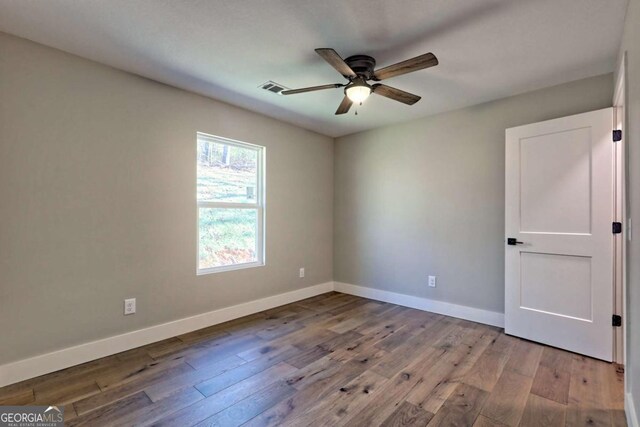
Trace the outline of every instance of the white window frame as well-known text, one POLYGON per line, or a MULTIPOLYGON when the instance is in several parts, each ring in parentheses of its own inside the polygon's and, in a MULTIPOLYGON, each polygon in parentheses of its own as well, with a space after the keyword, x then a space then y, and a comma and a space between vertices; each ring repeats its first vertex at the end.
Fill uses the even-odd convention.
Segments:
POLYGON ((196 144, 201 140, 206 140, 212 143, 218 143, 256 151, 257 153, 257 166, 256 203, 239 203, 211 201, 198 201, 196 192, 197 215, 196 232, 197 238, 196 267, 197 275, 201 275, 257 267, 265 266, 265 252, 264 248, 265 236, 265 166, 265 147, 257 145, 199 132, 197 132, 196 144), (216 267, 204 268, 200 268, 200 212, 201 208, 251 209, 256 211, 257 215, 256 246, 257 261, 216 267))

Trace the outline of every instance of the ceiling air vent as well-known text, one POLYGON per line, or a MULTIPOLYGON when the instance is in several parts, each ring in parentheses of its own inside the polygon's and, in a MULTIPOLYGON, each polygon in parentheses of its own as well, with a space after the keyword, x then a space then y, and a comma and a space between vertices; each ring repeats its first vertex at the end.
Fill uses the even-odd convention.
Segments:
POLYGON ((276 83, 272 81, 268 81, 259 86, 259 87, 264 90, 275 93, 276 94, 280 94, 283 90, 287 90, 288 88, 280 84, 276 83))

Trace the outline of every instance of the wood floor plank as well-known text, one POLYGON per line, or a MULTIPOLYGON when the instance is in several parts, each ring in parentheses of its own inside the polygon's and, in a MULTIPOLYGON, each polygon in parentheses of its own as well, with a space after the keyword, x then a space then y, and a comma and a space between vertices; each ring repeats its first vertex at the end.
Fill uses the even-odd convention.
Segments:
POLYGON ((414 387, 407 397, 408 401, 427 411, 435 414, 455 390, 461 381, 475 365, 478 360, 495 340, 497 332, 490 329, 474 329, 462 338, 468 343, 451 349, 437 347, 433 350, 444 352, 434 364, 427 379, 414 387))
POLYGON ((351 299, 347 304, 339 305, 323 311, 312 316, 318 320, 314 324, 320 328, 329 326, 330 325, 334 325, 338 322, 333 321, 329 323, 324 323, 329 319, 337 319, 335 318, 345 319, 345 313, 350 313, 370 303, 372 301, 362 298, 351 299))
POLYGON ((0 397, 0 406, 26 405, 34 401, 35 397, 34 392, 32 388, 18 388, 10 392, 6 390, 0 397))
POLYGON ((379 307, 379 303, 372 301, 362 300, 358 300, 326 312, 327 314, 331 314, 331 317, 328 317, 324 320, 316 322, 316 327, 332 330, 337 333, 343 333, 360 325, 361 323, 354 325, 350 325, 350 322, 354 320, 358 320, 363 317, 370 317, 375 310, 375 309, 379 307))
POLYGON ((534 394, 530 394, 525 407, 519 427, 561 427, 565 425, 566 405, 561 404, 551 400, 538 396, 534 394))
MULTIPOLYGON (((298 392, 286 400, 264 412, 249 422, 247 426, 272 426, 292 424, 291 420, 303 414, 327 396, 331 395, 375 364, 382 351, 370 347, 366 352, 357 354, 349 361, 340 361, 327 357, 324 362, 333 363, 332 367, 339 367, 315 376, 305 384, 297 386, 298 392)), ((286 380, 295 387, 301 377, 296 375, 286 380)), ((317 364, 322 365, 323 361, 317 364)))
POLYGON ((155 359, 169 353, 174 353, 183 349, 188 345, 177 337, 173 337, 159 342, 150 344, 141 348, 151 357, 155 359))
POLYGON ((389 357, 389 353, 376 347, 371 345, 371 346, 351 348, 353 347, 340 349, 325 356, 335 361, 341 362, 345 365, 345 369, 349 369, 350 365, 354 365, 358 367, 358 369, 370 369, 389 357))
POLYGON ((177 376, 194 372, 192 367, 183 362, 178 364, 173 364, 165 369, 151 370, 145 371, 135 375, 135 379, 127 381, 123 381, 102 391, 102 392, 75 401, 74 406, 78 415, 82 415, 113 403, 126 397, 137 393, 152 385, 163 382, 175 375, 177 376))
POLYGON ((443 316, 438 315, 415 309, 411 309, 407 312, 403 313, 398 316, 397 321, 405 325, 412 334, 417 335, 423 333, 425 329, 430 329, 435 324, 443 320, 443 316))
POLYGON ((368 407, 346 419, 342 424, 352 426, 365 426, 378 425, 388 418, 402 403, 407 395, 417 384, 425 381, 432 366, 437 357, 434 353, 428 356, 417 360, 390 379, 381 387, 380 391, 368 407))
POLYGON ((313 311, 322 312, 335 309, 350 303, 356 302, 363 303, 363 300, 354 297, 349 295, 341 294, 337 294, 318 300, 308 299, 304 301, 299 302, 299 306, 300 305, 313 311))
POLYGON ((167 376, 193 371, 194 368, 181 359, 171 360, 156 361, 140 366, 134 366, 129 369, 124 369, 120 371, 111 373, 107 375, 101 375, 96 378, 96 382, 102 391, 118 387, 131 382, 136 382, 139 380, 145 380, 150 377, 167 376))
POLYGON ((435 414, 433 414, 405 401, 385 420, 381 423, 381 427, 393 427, 416 426, 426 426, 435 414))
POLYGON ((622 365, 614 364, 610 364, 604 368, 603 376, 605 376, 606 388, 605 393, 609 400, 609 404, 611 415, 611 419, 613 427, 627 427, 625 410, 624 409, 625 388, 624 390, 624 368, 622 365))
POLYGON ((465 336, 474 329, 471 329, 460 325, 455 321, 450 321, 448 322, 451 326, 447 334, 441 335, 439 337, 432 345, 437 348, 448 350, 459 346, 465 340, 465 336))
POLYGON ((153 404, 153 403, 143 391, 120 399, 89 413, 76 417, 67 424, 67 427, 84 426, 94 426, 98 425, 105 426, 118 424, 118 420, 131 412, 144 408, 153 404))
POLYGON ((497 421, 491 419, 483 415, 479 415, 476 419, 475 424, 474 422, 473 427, 507 427, 507 426, 497 421))
POLYGON ((614 427, 627 427, 627 422, 626 415, 624 410, 612 410, 611 413, 611 425, 614 427))
POLYGON ((296 322, 294 318, 299 315, 295 315, 290 317, 283 320, 277 324, 270 326, 259 331, 255 333, 256 336, 266 341, 273 340, 287 335, 295 331, 303 329, 304 325, 296 322))
POLYGON ((555 348, 545 347, 534 380, 531 391, 534 394, 564 404, 568 404, 568 399, 571 376, 572 354, 555 348))
POLYGON ((340 335, 336 333, 323 328, 319 328, 312 324, 313 325, 307 325, 304 329, 300 329, 278 339, 271 341, 272 345, 279 345, 284 344, 293 346, 303 350, 309 350, 324 342, 339 336, 340 335))
POLYGON ((519 423, 529 395, 533 379, 514 372, 505 370, 496 384, 481 412, 481 414, 493 420, 512 427, 517 427, 519 423))
POLYGON ((354 331, 366 336, 386 329, 390 329, 397 330, 407 325, 401 322, 400 316, 406 309, 405 307, 393 306, 392 310, 387 310, 385 316, 379 315, 370 317, 368 322, 354 329, 354 331))
POLYGON ((454 392, 430 421, 429 426, 471 426, 473 425, 489 394, 487 391, 462 383, 460 383, 454 392))
POLYGON ((168 396, 162 400, 140 408, 131 410, 117 419, 117 425, 142 427, 151 425, 157 421, 162 419, 168 415, 191 405, 206 398, 194 388, 190 387, 179 391, 168 396))
MULTIPOLYGON (((434 392, 439 386, 448 384, 449 380, 446 376, 455 368, 455 364, 462 350, 452 352, 445 349, 431 347, 428 352, 424 352, 426 357, 425 362, 431 365, 425 376, 424 380, 420 381, 410 390, 406 396, 406 400, 420 408, 432 413, 436 413, 433 411, 429 411, 428 406, 426 402, 433 396, 434 392)), ((454 384, 454 387, 458 385, 454 384)))
POLYGON ((309 408, 316 404, 321 397, 332 392, 341 384, 345 382, 345 374, 339 370, 334 370, 331 375, 327 375, 311 383, 288 398, 266 410, 245 424, 246 427, 254 426, 258 427, 288 425, 292 425, 291 420, 302 414, 309 408))
POLYGON ((466 384, 491 392, 494 386, 498 380, 507 362, 510 357, 513 346, 517 339, 501 334, 488 346, 486 350, 466 376, 461 380, 466 384))
POLYGON ((304 414, 292 420, 291 423, 295 425, 313 425, 318 427, 323 426, 331 427, 340 424, 341 420, 360 410, 369 404, 377 392, 379 387, 388 380, 373 372, 365 371, 365 372, 333 391, 333 393, 325 395, 323 399, 319 401, 310 408, 306 410, 304 414))
POLYGON ((410 338, 391 353, 391 355, 372 368, 376 372, 381 375, 390 378, 399 372, 413 361, 415 357, 420 357, 440 349, 432 348, 432 344, 440 338, 450 332, 456 326, 443 324, 443 328, 428 329, 424 330, 418 335, 411 334, 410 338))
POLYGON ((197 424, 196 427, 208 427, 212 426, 229 427, 240 426, 281 401, 294 394, 296 390, 288 385, 284 382, 280 381, 268 387, 233 405, 197 424))
POLYGON ((114 355, 46 375, 26 382, 31 384, 34 390, 34 401, 38 404, 52 404, 63 405, 100 392, 96 379, 101 376, 116 375, 120 372, 139 369, 154 361, 149 356, 143 357, 135 357, 122 358, 114 355))
POLYGON ((342 369, 343 365, 340 361, 334 360, 327 356, 326 356, 298 370, 288 377, 284 379, 288 384, 298 390, 302 390, 316 382, 321 381, 327 378, 331 377, 342 369))
POLYGON ((275 336, 286 334, 286 332, 279 332, 285 329, 279 329, 288 325, 293 325, 305 318, 314 315, 313 311, 302 308, 298 310, 293 309, 277 310, 269 310, 263 313, 263 318, 257 318, 252 321, 247 323, 234 325, 233 329, 226 329, 232 336, 251 335, 258 336, 258 333, 270 333, 265 331, 273 330, 277 332, 272 332, 274 338, 275 336))
POLYGON ((354 350, 357 352, 363 351, 370 347, 375 346, 380 342, 391 336, 403 328, 405 326, 387 323, 382 323, 373 328, 369 328, 367 333, 361 333, 357 328, 352 331, 359 333, 363 336, 354 341, 354 345, 350 346, 347 350, 354 350))
POLYGON ((237 356, 247 361, 252 361, 263 357, 271 354, 275 354, 279 353, 283 351, 291 350, 294 348, 289 344, 283 342, 278 344, 266 343, 249 349, 238 353, 237 356))
POLYGON ((363 337, 362 335, 356 332, 352 331, 347 332, 339 335, 318 345, 322 349, 327 351, 331 353, 337 351, 341 349, 347 349, 352 348, 353 344, 357 342, 357 340, 363 337))
POLYGON ((299 351, 296 349, 282 349, 282 351, 244 364, 232 369, 228 370, 221 374, 213 377, 205 381, 195 384, 195 386, 203 395, 208 396, 212 395, 236 383, 259 373, 287 359, 291 354, 295 354, 299 351))
POLYGON ((288 359, 287 358, 287 363, 298 368, 302 368, 328 355, 330 352, 317 346, 316 346, 311 349, 303 352, 300 352, 296 355, 288 359))
POLYGON ((505 367, 505 370, 515 372, 521 375, 528 376, 533 378, 535 376, 544 347, 539 344, 524 340, 519 340, 514 346, 512 353, 505 367))
POLYGON ((64 406, 66 426, 143 426, 244 425, 248 427, 281 426, 353 426, 454 425, 468 427, 612 425, 618 427, 626 426, 624 407, 624 375, 621 367, 509 336, 499 328, 345 294, 332 292, 198 330, 15 384, 0 389, 0 405, 53 404, 64 406))
POLYGON ((389 336, 375 344, 377 348, 384 350, 388 352, 393 352, 397 348, 401 346, 413 337, 412 331, 405 326, 397 331, 393 334, 389 336))
MULTIPOLYGON (((225 324, 215 325, 211 327, 198 330, 181 335, 177 337, 181 342, 188 344, 194 344, 202 341, 209 340, 213 338, 218 338, 224 336, 229 336, 230 333, 225 329, 225 324)), ((245 319, 247 323, 251 320, 245 319)))
POLYGON ((190 365, 196 369, 203 369, 210 365, 215 364, 219 361, 238 354, 250 349, 264 345, 264 340, 252 335, 243 335, 245 336, 235 337, 231 340, 223 342, 217 343, 215 345, 202 347, 197 350, 193 351, 188 355, 180 358, 184 360, 190 365))
POLYGON ((357 315, 344 320, 329 328, 328 329, 339 334, 346 333, 344 332, 350 331, 367 322, 367 315, 360 314, 362 315, 357 315))
POLYGON ((101 390, 96 382, 73 382, 54 388, 47 386, 41 390, 39 386, 36 385, 34 389, 35 398, 32 404, 41 405, 54 405, 59 406, 69 404, 79 399, 89 398, 100 394, 101 390))
POLYGON ((232 356, 221 360, 214 364, 207 366, 206 368, 189 371, 176 375, 164 377, 158 381, 146 383, 144 390, 153 402, 157 402, 183 389, 192 387, 233 370, 247 364, 244 360, 236 356, 232 356))
POLYGON ((606 384, 602 375, 605 363, 600 361, 583 356, 574 355, 573 360, 567 410, 566 421, 566 426, 610 426, 611 422, 610 403, 608 398, 605 394, 606 388, 606 384))
MULTIPOLYGON (((354 351, 349 359, 345 359, 346 352, 342 351, 337 353, 338 357, 335 357, 336 353, 328 355, 305 367, 300 369, 285 379, 286 383, 299 390, 303 390, 317 383, 326 384, 332 384, 334 379, 338 378, 341 382, 348 382, 370 368, 386 355, 384 351, 370 346, 365 352, 358 353, 354 351)), ((322 393, 317 397, 322 397, 322 393)))
POLYGON ((228 387, 172 414, 155 423, 153 425, 170 427, 178 425, 193 425, 199 423, 224 410, 231 407, 247 398, 268 388, 275 383, 282 383, 281 378, 291 374, 295 368, 281 362, 280 364, 274 366, 251 377, 247 378, 228 387))
POLYGON ((74 420, 78 416, 72 403, 67 405, 64 405, 64 423, 68 423, 72 420, 74 420))

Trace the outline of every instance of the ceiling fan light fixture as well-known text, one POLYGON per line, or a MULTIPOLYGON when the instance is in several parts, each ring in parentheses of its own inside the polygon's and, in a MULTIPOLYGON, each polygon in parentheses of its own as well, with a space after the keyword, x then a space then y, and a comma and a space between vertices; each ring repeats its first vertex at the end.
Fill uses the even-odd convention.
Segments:
POLYGON ((364 82, 356 82, 349 86, 344 90, 348 98, 354 103, 359 104, 365 101, 371 93, 371 87, 364 82))
POLYGON ((367 82, 372 80, 376 82, 438 65, 438 60, 431 52, 379 69, 375 69, 376 62, 373 57, 366 55, 353 55, 344 59, 332 48, 319 48, 314 50, 344 78, 349 81, 345 84, 336 83, 295 89, 281 90, 281 95, 290 95, 344 87, 344 96, 334 115, 341 115, 346 114, 354 103, 361 105, 372 93, 411 106, 420 100, 420 96, 380 83, 369 85, 367 82))

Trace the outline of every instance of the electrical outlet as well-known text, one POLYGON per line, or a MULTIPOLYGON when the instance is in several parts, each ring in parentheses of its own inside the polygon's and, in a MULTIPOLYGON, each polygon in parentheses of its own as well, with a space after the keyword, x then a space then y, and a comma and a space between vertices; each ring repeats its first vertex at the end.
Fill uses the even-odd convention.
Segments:
POLYGON ((428 286, 431 287, 436 287, 436 276, 428 276, 428 286))
POLYGON ((305 276, 305 270, 304 268, 300 268, 299 272, 299 276, 300 278, 304 278, 305 276))
POLYGON ((125 299, 124 302, 124 315, 128 315, 135 314, 136 312, 136 300, 135 298, 131 298, 129 299, 125 299))

